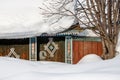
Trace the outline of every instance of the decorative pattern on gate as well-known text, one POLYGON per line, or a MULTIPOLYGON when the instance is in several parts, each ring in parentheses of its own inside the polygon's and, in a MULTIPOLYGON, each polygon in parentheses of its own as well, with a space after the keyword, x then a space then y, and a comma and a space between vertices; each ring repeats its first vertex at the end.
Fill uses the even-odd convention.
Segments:
POLYGON ((39 57, 41 60, 45 60, 47 56, 47 53, 44 51, 40 51, 39 55, 40 53, 39 57))
POLYGON ((56 45, 54 41, 53 43, 53 38, 49 38, 49 43, 48 41, 47 45, 44 45, 45 50, 50 54, 50 57, 54 57, 55 52, 59 49, 57 43, 56 45))
POLYGON ((15 51, 14 52, 15 48, 10 48, 10 51, 8 55, 6 56, 11 57, 20 58, 20 57, 15 51), (13 55, 13 56, 12 57, 12 55, 13 55))

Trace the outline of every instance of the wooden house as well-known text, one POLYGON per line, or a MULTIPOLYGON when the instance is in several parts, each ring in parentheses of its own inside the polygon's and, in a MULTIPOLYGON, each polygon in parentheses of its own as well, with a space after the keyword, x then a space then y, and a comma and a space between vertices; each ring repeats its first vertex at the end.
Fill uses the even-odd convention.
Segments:
POLYGON ((18 58, 29 60, 36 61, 50 61, 63 62, 67 63, 74 64, 78 63, 81 58, 86 55, 91 53, 96 54, 100 56, 102 55, 102 46, 101 39, 98 37, 94 37, 84 36, 78 35, 84 30, 81 30, 79 26, 73 26, 68 29, 62 32, 54 34, 50 34, 44 33, 42 35, 34 37, 21 39, 0 39, 0 56, 6 56, 18 58))

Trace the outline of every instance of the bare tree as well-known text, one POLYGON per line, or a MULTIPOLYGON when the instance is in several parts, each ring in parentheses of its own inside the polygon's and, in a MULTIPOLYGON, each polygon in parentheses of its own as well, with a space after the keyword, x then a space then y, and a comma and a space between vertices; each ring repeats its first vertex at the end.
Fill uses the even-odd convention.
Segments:
MULTIPOLYGON (((74 2, 76 1, 70 0, 45 0, 45 2, 44 2, 42 7, 40 7, 41 13, 44 17, 45 19, 44 20, 45 22, 49 22, 50 24, 50 25, 54 26, 54 25, 59 23, 61 21, 62 23, 65 18, 73 19, 74 21, 75 17, 72 15, 76 14, 74 12, 74 4, 75 6, 74 2)), ((55 27, 60 27, 63 31, 65 28, 61 26, 57 26, 55 27)), ((54 28, 53 26, 52 28, 54 28)))
POLYGON ((93 30, 96 34, 99 34, 102 39, 102 40, 104 51, 103 57, 106 58, 113 58, 115 55, 116 51, 115 51, 118 38, 119 31, 120 25, 119 23, 120 19, 120 0, 85 0, 83 3, 83 4, 78 0, 77 0, 77 4, 79 5, 77 9, 77 10, 79 14, 77 14, 79 21, 79 22, 82 26, 83 23, 86 27, 93 27, 92 31, 93 30), (84 18, 86 20, 81 20, 80 18, 84 18))
POLYGON ((40 8, 41 9, 45 11, 44 15, 48 14, 47 15, 47 17, 51 17, 55 16, 56 18, 56 20, 52 23, 55 23, 59 21, 59 20, 65 16, 74 16, 79 23, 80 25, 93 30, 93 31, 101 37, 103 45, 103 51, 104 49, 103 55, 102 57, 106 59, 113 58, 115 56, 116 50, 116 45, 118 41, 118 36, 120 28, 120 0, 82 0, 84 1, 78 0, 55 0, 54 3, 50 3, 51 7, 48 7, 48 6, 44 4, 46 7, 46 9, 40 8), (67 8, 73 1, 74 3, 74 5, 72 5, 73 9, 72 10, 68 8, 67 8), (74 8, 74 12, 73 10, 74 8))

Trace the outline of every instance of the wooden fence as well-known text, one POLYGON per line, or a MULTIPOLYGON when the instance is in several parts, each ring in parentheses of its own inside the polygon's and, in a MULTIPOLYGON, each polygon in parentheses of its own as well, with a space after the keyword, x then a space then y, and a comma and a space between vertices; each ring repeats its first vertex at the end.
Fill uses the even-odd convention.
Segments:
POLYGON ((77 62, 84 56, 88 54, 92 54, 90 53, 96 54, 100 56, 101 56, 103 51, 102 48, 102 43, 97 41, 78 41, 74 40, 73 43, 73 64, 79 63, 77 62))

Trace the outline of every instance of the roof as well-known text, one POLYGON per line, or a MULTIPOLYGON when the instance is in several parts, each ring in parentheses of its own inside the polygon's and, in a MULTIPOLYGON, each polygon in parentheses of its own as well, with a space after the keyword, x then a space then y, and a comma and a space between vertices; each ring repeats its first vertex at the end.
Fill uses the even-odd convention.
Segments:
POLYGON ((83 37, 81 36, 92 37, 98 37, 93 31, 89 29, 85 29, 80 27, 79 24, 74 24, 76 25, 73 25, 67 29, 64 30, 64 31, 54 34, 50 34, 44 33, 40 36, 80 36, 83 37))

